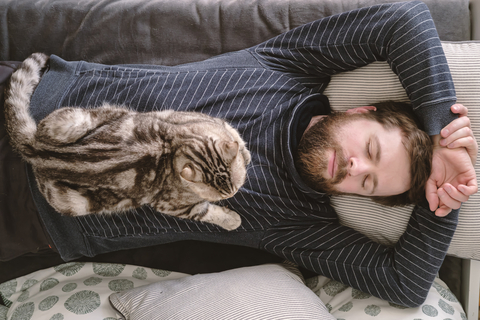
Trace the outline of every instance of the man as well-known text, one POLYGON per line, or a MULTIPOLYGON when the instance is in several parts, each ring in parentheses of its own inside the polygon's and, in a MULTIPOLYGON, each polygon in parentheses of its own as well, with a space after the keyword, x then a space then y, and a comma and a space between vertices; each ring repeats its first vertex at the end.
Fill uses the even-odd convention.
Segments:
MULTIPOLYGON (((442 262, 454 232, 458 217, 458 209, 441 218, 472 193, 471 178, 458 173, 472 170, 471 162, 459 169, 449 167, 448 149, 444 148, 434 153, 434 160, 447 165, 449 177, 435 176, 435 185, 452 182, 453 190, 441 197, 439 217, 432 213, 425 202, 414 210, 407 230, 394 249, 380 246, 354 230, 341 226, 326 194, 310 188, 298 174, 294 162, 293 136, 303 135, 300 123, 309 123, 315 116, 330 114, 328 99, 322 95, 331 74, 354 69, 380 59, 388 61, 401 80, 428 134, 435 135, 456 117, 449 109, 455 102, 454 88, 433 22, 425 5, 419 2, 382 5, 350 12, 310 23, 249 49, 224 55, 201 62, 173 67, 149 66, 107 66, 83 62, 68 62, 52 56, 49 71, 45 73, 32 98, 32 114, 38 121, 60 106, 94 107, 105 101, 126 105, 140 111, 171 109, 197 111, 224 118, 239 130, 253 156, 245 186, 232 198, 220 203, 237 211, 242 216, 242 224, 236 231, 228 232, 214 226, 165 216, 145 207, 129 213, 109 216, 62 217, 51 208, 32 183, 33 196, 41 218, 56 248, 65 260, 122 249, 133 248, 188 239, 237 244, 259 248, 283 257, 311 270, 398 304, 414 306, 422 303, 442 262)), ((384 195, 383 181, 378 181, 371 196, 384 195)), ((403 183, 399 188, 388 193, 404 192, 407 184, 403 183)), ((464 149, 463 159, 471 160, 464 149)), ((29 181, 35 181, 30 170, 29 181)))

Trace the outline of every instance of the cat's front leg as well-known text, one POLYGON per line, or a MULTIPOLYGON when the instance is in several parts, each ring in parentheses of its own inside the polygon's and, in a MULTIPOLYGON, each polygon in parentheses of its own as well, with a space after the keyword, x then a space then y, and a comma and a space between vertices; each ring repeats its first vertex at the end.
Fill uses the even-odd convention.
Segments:
POLYGON ((238 213, 225 207, 221 207, 217 205, 212 204, 208 202, 203 202, 194 206, 186 216, 184 215, 179 217, 215 224, 227 230, 233 230, 238 228, 241 224, 241 218, 238 213))

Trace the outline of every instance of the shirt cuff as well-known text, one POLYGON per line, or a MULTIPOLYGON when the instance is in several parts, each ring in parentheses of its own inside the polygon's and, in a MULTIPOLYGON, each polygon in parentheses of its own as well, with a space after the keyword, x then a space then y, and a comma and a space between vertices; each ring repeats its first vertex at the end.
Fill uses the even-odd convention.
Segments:
POLYGON ((445 101, 443 102, 435 103, 435 104, 420 108, 416 110, 417 115, 423 120, 424 130, 431 136, 439 134, 442 129, 451 122, 459 116, 451 112, 450 108, 456 101, 445 101))

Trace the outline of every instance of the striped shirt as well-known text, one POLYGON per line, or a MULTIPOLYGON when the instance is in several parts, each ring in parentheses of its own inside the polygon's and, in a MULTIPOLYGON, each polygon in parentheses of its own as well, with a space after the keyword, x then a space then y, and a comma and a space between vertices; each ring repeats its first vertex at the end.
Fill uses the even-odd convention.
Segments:
POLYGON ((375 243, 356 231, 341 225, 327 195, 312 190, 303 183, 294 166, 294 137, 301 117, 330 113, 328 99, 322 94, 332 74, 354 69, 379 60, 386 60, 398 76, 412 102, 415 111, 423 121, 429 134, 436 134, 454 118, 448 110, 455 101, 455 91, 446 60, 428 9, 421 1, 381 5, 352 11, 306 24, 249 49, 223 55, 200 62, 171 67, 157 66, 109 66, 83 62, 67 62, 52 55, 50 69, 43 77, 32 99, 32 112, 37 122, 58 107, 67 106, 96 107, 105 101, 125 105, 139 111, 165 110, 170 109, 202 112, 225 119, 238 129, 252 154, 246 183, 234 197, 219 203, 239 212, 243 223, 237 230, 229 232, 210 224, 178 219, 155 212, 147 206, 124 214, 105 216, 92 215, 74 218, 60 216, 43 199, 33 183, 34 196, 41 216, 62 257, 67 260, 83 255, 92 256, 105 252, 188 239, 193 239, 251 246, 276 254, 313 271, 392 302, 407 306, 417 306, 423 302, 446 253, 457 223, 458 209, 444 218, 438 218, 424 206, 414 208, 406 231, 394 248, 389 248, 375 243))

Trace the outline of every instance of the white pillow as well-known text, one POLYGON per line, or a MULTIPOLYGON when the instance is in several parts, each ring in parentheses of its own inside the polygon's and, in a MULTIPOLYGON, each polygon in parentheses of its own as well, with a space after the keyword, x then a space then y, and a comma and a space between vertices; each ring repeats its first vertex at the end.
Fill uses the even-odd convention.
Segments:
MULTIPOLYGON (((111 295, 110 300, 112 304, 125 319, 133 320, 137 319, 162 320, 205 320, 264 319, 287 320, 296 319, 335 320, 321 301, 304 283, 300 276, 291 271, 285 265, 269 264, 258 266, 240 268, 217 273, 195 275, 176 280, 164 281, 138 288, 125 291, 111 295)), ((298 269, 290 267, 292 271, 298 269)))
MULTIPOLYGON (((377 62, 362 68, 333 76, 331 82, 325 92, 334 110, 345 110, 352 107, 361 106, 385 100, 408 101, 408 98, 397 77, 390 69, 386 62, 377 62)), ((413 207, 393 208, 385 207, 374 203, 368 199, 350 196, 332 197, 332 203, 338 213, 341 223, 359 231, 378 242, 389 245, 394 244, 403 233, 406 228, 413 207)), ((467 42, 443 42, 444 49, 451 71, 455 85, 458 102, 468 107, 472 128, 478 141, 480 141, 480 42, 469 41, 467 42)), ((447 254, 463 258, 480 260, 480 193, 477 193, 462 205, 457 229, 447 254)), ((476 177, 480 179, 480 158, 478 156, 476 166, 476 177)))

